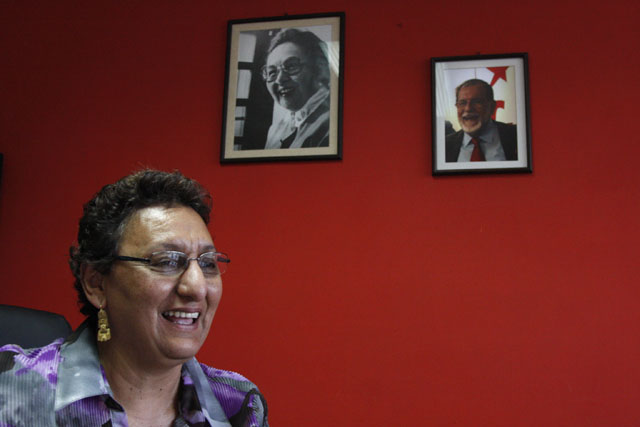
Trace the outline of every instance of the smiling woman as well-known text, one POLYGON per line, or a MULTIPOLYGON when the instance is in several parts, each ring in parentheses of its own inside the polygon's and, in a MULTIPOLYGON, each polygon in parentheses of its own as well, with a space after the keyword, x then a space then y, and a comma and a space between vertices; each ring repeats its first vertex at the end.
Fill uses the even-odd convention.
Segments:
POLYGON ((263 77, 274 102, 289 112, 283 118, 272 125, 269 130, 266 145, 266 149, 283 148, 327 147, 329 143, 329 67, 322 41, 313 32, 290 28, 279 31, 270 43, 266 64, 263 69, 263 77))
POLYGON ((237 373, 210 368, 197 362, 194 357, 206 339, 222 294, 222 274, 229 258, 216 250, 207 227, 210 209, 210 196, 199 184, 178 173, 145 170, 126 177, 104 188, 85 205, 78 232, 78 245, 71 248, 70 266, 76 278, 75 284, 82 312, 89 318, 63 343, 59 340, 42 348, 25 350, 13 344, 0 348, 0 402, 0 425, 154 425, 267 426, 266 403, 256 386, 237 373))

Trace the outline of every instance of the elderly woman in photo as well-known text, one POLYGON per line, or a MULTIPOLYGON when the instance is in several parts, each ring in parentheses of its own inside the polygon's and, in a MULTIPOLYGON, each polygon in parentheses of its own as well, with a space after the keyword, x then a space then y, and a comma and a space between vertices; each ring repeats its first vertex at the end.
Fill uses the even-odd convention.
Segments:
POLYGON ((198 363, 194 357, 205 341, 222 295, 221 276, 230 259, 216 249, 207 227, 211 207, 209 194, 196 182, 178 173, 144 170, 106 186, 86 204, 79 224, 78 245, 71 248, 70 262, 81 307, 88 319, 63 343, 61 339, 44 347, 26 350, 12 344, 0 348, 0 426, 267 426, 266 403, 255 385, 239 374, 220 370, 198 363))
POLYGON ((313 32, 289 28, 277 33, 270 43, 266 63, 262 70, 263 78, 275 104, 283 108, 285 113, 272 124, 269 130, 265 149, 320 147, 329 146, 329 123, 330 113, 329 68, 326 51, 326 45, 313 32))

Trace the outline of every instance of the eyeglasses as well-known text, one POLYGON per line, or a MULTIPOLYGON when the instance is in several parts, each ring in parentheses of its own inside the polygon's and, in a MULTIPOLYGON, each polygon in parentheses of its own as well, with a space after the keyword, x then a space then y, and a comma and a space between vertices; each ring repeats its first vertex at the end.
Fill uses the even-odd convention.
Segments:
POLYGON ((222 275, 226 270, 226 268, 230 261, 226 254, 215 252, 207 252, 202 254, 196 258, 189 258, 185 253, 177 251, 162 251, 149 254, 149 258, 140 258, 120 255, 115 257, 116 260, 124 261, 141 262, 147 264, 152 271, 167 275, 172 275, 181 274, 188 268, 190 261, 196 260, 204 275, 213 277, 222 275))
POLYGON ((456 107, 461 108, 465 108, 468 104, 472 107, 481 106, 479 105, 484 105, 487 101, 486 99, 474 98, 470 100, 460 100, 455 103, 456 107))
POLYGON ((295 57, 290 57, 285 60, 282 64, 275 66, 263 66, 261 70, 263 79, 269 83, 275 81, 278 76, 279 71, 284 73, 290 76, 294 76, 299 74, 305 64, 299 58, 295 57))

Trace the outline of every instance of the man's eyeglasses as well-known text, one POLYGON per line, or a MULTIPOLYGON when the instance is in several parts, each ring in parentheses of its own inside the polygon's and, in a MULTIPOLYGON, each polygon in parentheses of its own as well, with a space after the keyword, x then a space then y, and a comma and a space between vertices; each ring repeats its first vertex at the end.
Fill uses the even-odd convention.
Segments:
POLYGON ((298 74, 302 69, 302 67, 306 64, 296 57, 290 57, 285 60, 282 64, 275 66, 263 66, 261 72, 262 70, 262 77, 266 82, 270 83, 276 80, 278 76, 279 71, 284 73, 290 76, 294 76, 298 74))
POLYGON ((465 108, 468 104, 472 107, 483 105, 487 103, 487 99, 474 98, 470 100, 459 100, 455 103, 456 107, 461 108, 465 108))
POLYGON ((124 261, 139 262, 147 264, 152 271, 167 275, 172 275, 181 274, 187 269, 190 262, 196 260, 198 264, 205 276, 213 277, 218 276, 224 273, 230 261, 226 254, 215 252, 207 252, 202 254, 196 258, 189 258, 185 253, 177 251, 162 251, 149 254, 149 258, 142 258, 126 256, 115 256, 116 260, 124 261))

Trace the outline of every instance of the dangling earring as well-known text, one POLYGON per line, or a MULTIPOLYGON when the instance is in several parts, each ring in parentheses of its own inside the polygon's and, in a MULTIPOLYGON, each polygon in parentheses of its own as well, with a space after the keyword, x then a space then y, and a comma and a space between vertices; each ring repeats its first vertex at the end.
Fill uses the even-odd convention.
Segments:
POLYGON ((111 340, 111 333, 108 320, 107 314, 101 306, 98 313, 98 324, 97 341, 101 342, 105 342, 111 340))

